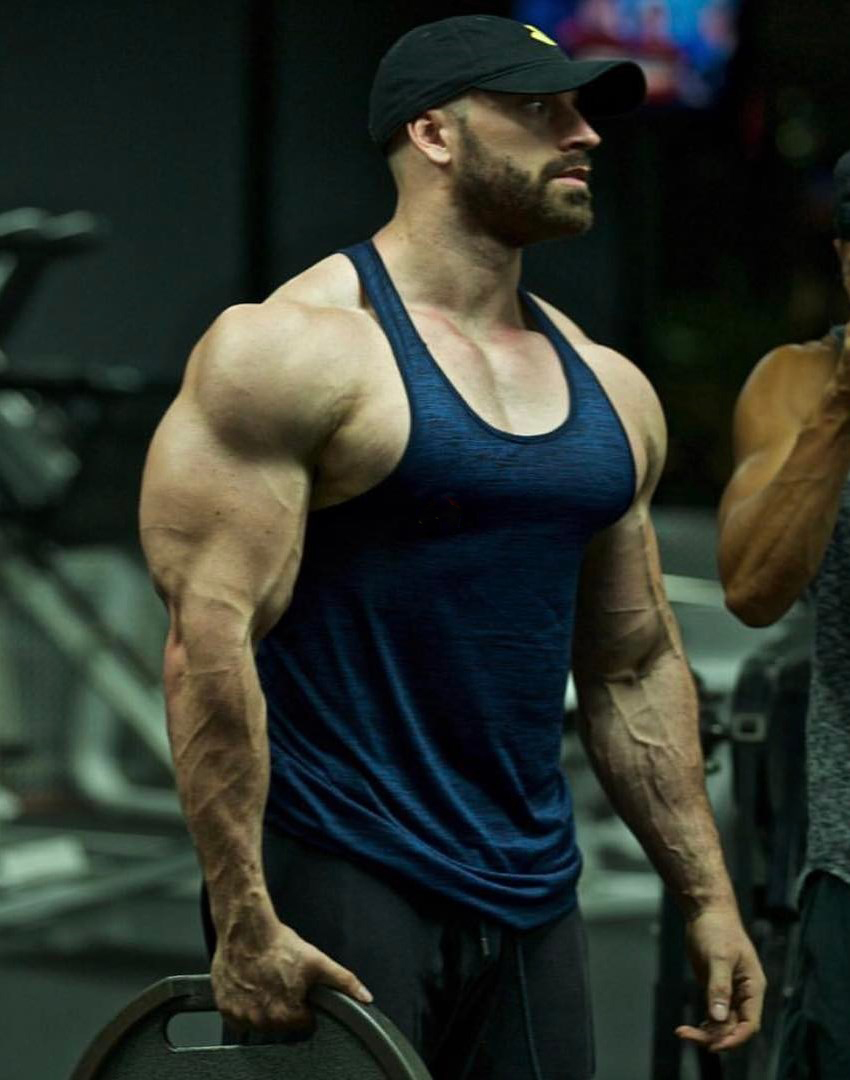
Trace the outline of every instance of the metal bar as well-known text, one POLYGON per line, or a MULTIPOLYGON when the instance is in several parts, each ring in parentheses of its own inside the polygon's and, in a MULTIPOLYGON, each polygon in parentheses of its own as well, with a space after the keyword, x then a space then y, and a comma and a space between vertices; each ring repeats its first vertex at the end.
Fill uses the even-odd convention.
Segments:
POLYGON ((173 766, 165 722, 164 702, 160 690, 140 684, 137 676, 117 656, 106 649, 97 635, 49 578, 29 564, 27 560, 9 553, 3 553, 0 563, 0 585, 13 603, 39 626, 101 696, 132 729, 161 763, 171 770, 173 766))
POLYGON ((164 884, 173 884, 174 880, 184 874, 197 871, 197 862, 194 850, 167 857, 158 858, 141 866, 133 866, 98 876, 96 880, 81 881, 48 887, 43 885, 29 890, 22 890, 20 895, 0 900, 0 929, 31 925, 71 912, 118 900, 164 884))

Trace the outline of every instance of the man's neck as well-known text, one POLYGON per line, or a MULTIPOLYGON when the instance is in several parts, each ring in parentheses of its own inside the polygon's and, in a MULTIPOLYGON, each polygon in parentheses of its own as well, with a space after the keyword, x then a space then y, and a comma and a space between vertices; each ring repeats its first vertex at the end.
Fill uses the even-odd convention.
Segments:
POLYGON ((436 309, 473 334, 485 336, 490 332, 507 327, 520 328, 523 324, 517 293, 521 269, 521 249, 507 246, 490 235, 470 233, 452 213, 409 212, 401 204, 392 220, 375 235, 374 242, 408 308, 436 309))

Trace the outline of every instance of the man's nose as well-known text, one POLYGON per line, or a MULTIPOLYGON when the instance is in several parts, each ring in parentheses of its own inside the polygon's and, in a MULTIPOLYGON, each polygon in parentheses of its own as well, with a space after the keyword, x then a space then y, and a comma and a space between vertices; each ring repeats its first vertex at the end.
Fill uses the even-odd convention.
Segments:
POLYGON ((600 145, 602 139, 596 131, 578 110, 574 108, 571 123, 565 125, 560 137, 558 145, 560 150, 577 149, 593 149, 600 145))

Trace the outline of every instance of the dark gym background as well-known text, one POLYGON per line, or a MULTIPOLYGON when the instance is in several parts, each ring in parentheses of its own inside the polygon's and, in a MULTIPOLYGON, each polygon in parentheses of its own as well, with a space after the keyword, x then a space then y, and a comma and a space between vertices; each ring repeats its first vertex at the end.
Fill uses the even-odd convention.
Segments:
MULTIPOLYGON (((391 3, 387 0, 207 0, 124 0, 3 0, 0 4, 0 212, 20 207, 92 211, 108 222, 109 234, 97 250, 52 263, 0 348, 13 369, 97 365, 136 369, 137 394, 111 402, 77 490, 51 520, 52 535, 71 551, 107 548, 137 565, 134 510, 144 446, 175 389, 189 348, 218 312, 230 303, 260 299, 278 283, 325 255, 372 232, 393 210, 389 178, 364 129, 369 82, 378 58, 399 34, 419 22, 467 12, 509 13, 507 3, 391 3)), ((694 519, 708 523, 730 469, 729 432, 734 397, 755 361, 775 344, 817 336, 848 316, 830 241, 830 169, 850 141, 847 44, 850 39, 850 6, 843 0, 744 0, 740 44, 719 102, 706 110, 657 110, 605 123, 595 176, 596 228, 584 238, 529 251, 526 281, 596 337, 624 351, 650 375, 664 403, 672 440, 658 508, 693 511, 694 519)), ((8 928, 0 960, 0 1031, 3 1080, 62 1080, 90 1036, 131 995, 158 976, 201 968, 203 961, 189 887, 155 903, 148 895, 110 910, 110 932, 99 935, 80 918, 43 923, 19 937, 8 928)), ((132 813, 103 822, 61 773, 63 711, 70 668, 12 608, 0 608, 6 643, 13 639, 23 713, 37 708, 35 720, 16 727, 21 756, 4 760, 0 733, 0 782, 19 795, 26 821, 134 833, 132 813), (56 767, 39 773, 31 755, 57 755, 56 767)), ((622 913, 592 926, 602 1080, 641 1080, 649 1075, 650 1002, 655 960, 650 916, 622 913)), ((132 632, 144 618, 152 628, 141 646, 154 660, 162 627, 132 589, 117 619, 132 632)), ((708 544, 698 576, 715 577, 708 544)), ((169 828, 144 822, 145 843, 169 828)), ((13 826, 0 821, 0 851, 13 826)))

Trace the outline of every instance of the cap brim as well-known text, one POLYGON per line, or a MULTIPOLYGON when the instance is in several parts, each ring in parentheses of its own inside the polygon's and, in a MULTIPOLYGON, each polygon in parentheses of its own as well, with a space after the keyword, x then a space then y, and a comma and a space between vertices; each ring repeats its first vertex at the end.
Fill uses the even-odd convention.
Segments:
POLYGON ((646 80, 642 69, 636 62, 628 60, 572 61, 565 58, 563 62, 547 60, 474 82, 475 88, 496 92, 531 94, 559 93, 578 90, 581 110, 592 117, 625 113, 637 108, 646 97, 646 80))

